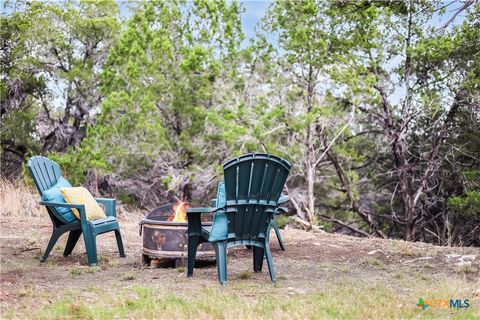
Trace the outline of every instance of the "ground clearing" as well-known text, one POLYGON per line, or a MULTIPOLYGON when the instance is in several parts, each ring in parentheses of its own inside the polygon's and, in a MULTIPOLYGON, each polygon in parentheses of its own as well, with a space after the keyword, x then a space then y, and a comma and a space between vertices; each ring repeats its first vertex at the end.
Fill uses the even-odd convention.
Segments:
POLYGON ((138 318, 274 318, 278 319, 305 318, 353 318, 368 319, 391 318, 445 318, 480 319, 480 250, 476 248, 450 248, 392 240, 364 239, 330 234, 308 233, 300 230, 288 229, 282 231, 287 248, 285 252, 280 251, 274 237, 272 241, 274 261, 278 278, 277 284, 271 284, 266 267, 262 274, 252 273, 251 253, 246 249, 235 250, 229 257, 229 283, 226 288, 218 285, 215 266, 196 269, 193 278, 187 279, 184 269, 145 269, 141 264, 142 239, 138 234, 139 214, 124 213, 120 217, 128 258, 118 258, 113 234, 100 235, 98 239, 99 268, 86 267, 86 256, 83 242, 79 242, 71 256, 64 258, 62 254, 67 237, 62 237, 46 263, 39 263, 39 257, 48 242, 51 226, 48 217, 21 217, 1 216, 1 299, 1 318, 138 318), (469 299, 469 309, 452 309, 428 308, 424 312, 415 305, 419 299, 469 299))

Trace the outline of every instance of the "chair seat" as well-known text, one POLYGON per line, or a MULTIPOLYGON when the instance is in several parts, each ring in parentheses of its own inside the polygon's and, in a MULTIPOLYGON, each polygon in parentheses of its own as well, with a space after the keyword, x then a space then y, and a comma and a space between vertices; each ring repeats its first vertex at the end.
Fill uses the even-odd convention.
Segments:
MULTIPOLYGON (((208 239, 212 231, 212 226, 202 226, 202 237, 208 239)), ((262 231, 261 233, 259 233, 258 238, 259 240, 265 238, 265 235, 262 231)), ((235 234, 231 233, 229 235, 228 233, 227 239, 235 239, 235 234)))
POLYGON ((107 216, 107 217, 100 219, 92 220, 88 222, 93 226, 99 226, 103 224, 114 222, 118 221, 117 220, 116 217, 111 216, 107 216))
POLYGON ((89 221, 88 222, 92 229, 92 232, 97 235, 114 230, 118 228, 118 223, 116 218, 112 216, 108 216, 105 218, 89 221))

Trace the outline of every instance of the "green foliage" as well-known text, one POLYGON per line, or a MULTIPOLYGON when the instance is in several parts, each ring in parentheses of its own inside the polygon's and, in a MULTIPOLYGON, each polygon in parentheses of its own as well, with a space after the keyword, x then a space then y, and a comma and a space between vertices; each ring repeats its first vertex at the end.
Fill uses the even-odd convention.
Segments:
POLYGON ((97 175, 102 169, 102 172, 109 172, 109 165, 105 161, 103 155, 98 152, 95 152, 92 148, 85 144, 80 150, 76 150, 70 147, 65 153, 50 153, 49 158, 56 162, 61 166, 62 172, 69 180, 74 185, 80 185, 84 183, 88 173, 93 170, 97 175))
MULTIPOLYGON (((238 49, 242 38, 239 15, 240 9, 237 3, 198 1, 191 4, 182 1, 144 3, 134 14, 122 32, 116 44, 110 51, 101 76, 103 102, 95 124, 88 128, 86 137, 79 148, 60 157, 61 162, 68 165, 67 171, 79 182, 91 171, 101 174, 113 173, 120 180, 135 180, 139 177, 161 177, 161 187, 168 193, 178 194, 179 185, 188 181, 192 175, 201 174, 197 169, 221 161, 229 149, 213 152, 218 146, 221 135, 218 131, 209 129, 212 123, 221 126, 232 120, 231 114, 214 110, 215 101, 223 98, 216 88, 222 80, 236 75, 235 62, 238 56, 238 49)), ((230 137, 226 134, 226 140, 236 140, 239 132, 233 131, 230 137)))
POLYGON ((138 204, 132 195, 127 193, 120 192, 116 194, 116 199, 120 201, 125 204, 133 205, 137 205, 138 204))
POLYGON ((291 218, 289 216, 285 215, 281 214, 283 215, 278 215, 275 219, 279 228, 282 229, 291 221, 291 218))
POLYGON ((10 145, 23 146, 27 150, 32 153, 38 152, 40 148, 38 141, 34 138, 35 126, 34 115, 29 112, 25 112, 19 111, 17 112, 13 112, 8 114, 2 118, 2 124, 0 129, 0 133, 3 141, 9 141, 10 145))
POLYGON ((327 232, 332 232, 334 225, 334 223, 329 221, 326 221, 321 219, 316 216, 314 219, 314 224, 320 226, 322 229, 323 230, 327 232))
POLYGON ((480 192, 474 191, 469 191, 463 196, 455 196, 448 199, 448 205, 449 209, 457 215, 469 218, 480 215, 480 192))
POLYGON ((9 162, 12 154, 21 162, 30 154, 57 152, 63 153, 69 147, 76 147, 84 137, 87 126, 95 116, 99 102, 98 77, 101 71, 104 58, 120 27, 118 19, 118 9, 115 1, 72 1, 59 2, 37 2, 21 1, 4 3, 7 9, 1 15, 2 51, 2 79, 0 90, 2 125, 2 159, 9 162))
MULTIPOLYGON (((464 226, 478 218, 480 132, 478 103, 480 59, 479 25, 480 3, 470 4, 460 25, 435 30, 431 22, 438 16, 447 17, 441 3, 424 1, 355 3, 317 0, 273 2, 262 19, 249 46, 242 46, 241 5, 235 1, 161 1, 141 2, 134 6, 128 19, 120 20, 117 1, 71 1, 60 2, 8 2, 9 9, 1 17, 2 54, 1 111, 2 174, 34 153, 46 154, 61 165, 64 173, 74 185, 104 182, 101 187, 115 193, 123 201, 149 207, 177 198, 207 201, 214 179, 221 180, 221 161, 246 152, 270 152, 289 159, 293 164, 289 187, 302 209, 351 221, 361 218, 356 227, 371 230, 372 221, 395 237, 401 233, 407 219, 408 201, 414 201, 413 208, 419 227, 430 221, 432 229, 439 230, 450 223, 437 214, 439 209, 452 213, 464 226)), ((330 231, 335 224, 315 221, 330 231)))

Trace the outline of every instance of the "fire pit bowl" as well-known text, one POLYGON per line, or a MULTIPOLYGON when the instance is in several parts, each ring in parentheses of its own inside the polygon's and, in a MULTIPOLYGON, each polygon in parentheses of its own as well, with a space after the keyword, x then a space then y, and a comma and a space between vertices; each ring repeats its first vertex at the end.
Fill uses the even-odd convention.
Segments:
MULTIPOLYGON (((185 209, 193 205, 183 202, 178 203, 166 204, 149 212, 140 222, 140 235, 143 235, 142 261, 144 265, 169 266, 173 264, 177 267, 184 265, 187 258, 187 245, 188 241, 187 230, 187 225, 185 209)), ((215 258, 214 246, 209 243, 203 243, 198 247, 197 254, 197 259, 202 260, 211 260, 215 258)), ((213 214, 206 214, 202 216, 202 224, 207 226, 212 225, 213 214)))

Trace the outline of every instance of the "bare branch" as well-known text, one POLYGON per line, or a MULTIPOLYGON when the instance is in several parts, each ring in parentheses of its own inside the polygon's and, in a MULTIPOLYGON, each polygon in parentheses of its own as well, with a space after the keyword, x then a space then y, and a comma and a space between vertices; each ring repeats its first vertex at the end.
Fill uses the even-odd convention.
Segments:
POLYGON ((452 16, 444 25, 437 29, 437 31, 443 30, 447 28, 456 18, 458 15, 464 11, 470 6, 475 3, 475 0, 467 0, 461 7, 457 9, 457 10, 452 16))

